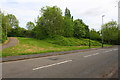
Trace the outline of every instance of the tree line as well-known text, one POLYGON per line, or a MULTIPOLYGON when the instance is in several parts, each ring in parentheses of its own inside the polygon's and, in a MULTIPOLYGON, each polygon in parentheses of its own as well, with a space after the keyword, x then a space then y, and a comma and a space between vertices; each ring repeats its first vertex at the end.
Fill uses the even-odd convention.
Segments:
POLYGON ((51 7, 47 6, 42 8, 41 7, 40 14, 37 18, 35 22, 30 22, 32 21, 27 22, 26 27, 28 29, 22 28, 19 26, 19 22, 17 18, 12 14, 3 15, 5 14, 1 12, 0 11, 0 16, 2 20, 1 21, 2 25, 1 23, 2 33, 2 37, 1 41, 4 42, 7 38, 7 36, 22 37, 29 37, 33 38, 42 39, 51 38, 56 36, 73 37, 80 39, 83 38, 89 39, 96 40, 101 42, 101 32, 103 32, 104 43, 114 44, 118 44, 118 31, 119 33, 117 22, 115 21, 111 21, 103 25, 102 26, 102 31, 97 31, 93 29, 90 30, 88 25, 85 24, 82 19, 78 19, 74 20, 74 18, 71 14, 70 10, 67 8, 66 7, 64 15, 62 14, 62 10, 56 6, 51 7))
POLYGON ((43 7, 41 10, 41 14, 40 18, 39 15, 36 22, 36 25, 34 29, 35 33, 35 37, 39 39, 43 39, 48 37, 52 37, 56 35, 58 35, 66 37, 70 37, 83 38, 88 38, 89 36, 88 37, 89 33, 88 35, 89 30, 88 25, 85 24, 81 19, 73 20, 73 15, 72 17, 70 11, 67 7, 65 10, 65 12, 64 16, 62 16, 62 12, 60 8, 56 7, 57 6, 50 7, 46 6, 48 7, 43 7))
POLYGON ((27 37, 27 36, 29 33, 29 31, 24 28, 22 28, 19 26, 19 22, 15 15, 11 14, 4 15, 6 14, 2 13, 2 11, 0 11, 0 43, 3 43, 6 39, 7 41, 7 37, 27 37))

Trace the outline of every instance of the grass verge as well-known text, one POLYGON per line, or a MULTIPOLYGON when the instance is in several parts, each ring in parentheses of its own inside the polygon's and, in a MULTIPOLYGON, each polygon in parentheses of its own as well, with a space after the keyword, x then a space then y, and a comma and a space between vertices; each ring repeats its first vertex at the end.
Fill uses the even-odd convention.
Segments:
MULTIPOLYGON (((29 38, 17 37, 19 41, 19 42, 20 43, 15 46, 8 48, 7 48, 3 50, 2 51, 2 56, 0 57, 12 56, 23 55, 38 54, 42 53, 55 52, 63 51, 78 50, 83 49, 87 49, 90 47, 82 45, 81 47, 80 45, 74 46, 76 45, 66 46, 60 45, 49 42, 50 40, 49 41, 47 40, 48 41, 44 40, 39 40, 31 38, 29 38)), ((93 46, 90 48, 97 48, 102 46, 93 46)), ((106 46, 111 46, 109 45, 103 45, 106 46)), ((54 42, 53 41, 53 40, 50 41, 54 42)))

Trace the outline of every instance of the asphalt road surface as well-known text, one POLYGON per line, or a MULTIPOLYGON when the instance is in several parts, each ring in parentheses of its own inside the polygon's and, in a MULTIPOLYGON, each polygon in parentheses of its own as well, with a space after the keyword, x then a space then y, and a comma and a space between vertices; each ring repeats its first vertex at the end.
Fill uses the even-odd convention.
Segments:
POLYGON ((5 62, 2 64, 3 68, 3 72, 2 77, 5 78, 104 78, 108 77, 106 76, 113 73, 112 72, 118 68, 118 47, 114 47, 112 48, 106 48, 95 50, 83 52, 74 53, 70 54, 61 55, 53 56, 38 58, 29 59, 17 61, 7 62, 5 62))

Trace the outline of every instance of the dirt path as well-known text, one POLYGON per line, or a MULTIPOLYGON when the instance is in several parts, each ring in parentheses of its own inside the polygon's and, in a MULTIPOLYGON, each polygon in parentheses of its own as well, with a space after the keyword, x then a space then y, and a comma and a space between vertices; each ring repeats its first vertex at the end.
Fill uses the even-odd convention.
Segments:
MULTIPOLYGON (((9 42, 7 44, 2 45, 2 48, 0 48, 0 51, 2 49, 8 48, 16 45, 16 44, 18 44, 18 41, 17 38, 14 38, 14 37, 9 37, 9 42)), ((1 47, 1 46, 0 47, 1 47)))

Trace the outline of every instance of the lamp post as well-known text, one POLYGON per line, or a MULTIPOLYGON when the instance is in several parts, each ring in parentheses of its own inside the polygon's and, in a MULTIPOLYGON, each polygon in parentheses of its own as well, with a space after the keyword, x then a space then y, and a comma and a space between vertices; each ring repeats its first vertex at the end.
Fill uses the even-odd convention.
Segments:
POLYGON ((102 15, 102 24, 101 28, 102 40, 102 49, 103 47, 103 33, 102 29, 103 23, 103 17, 106 15, 102 15))

